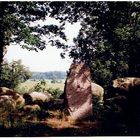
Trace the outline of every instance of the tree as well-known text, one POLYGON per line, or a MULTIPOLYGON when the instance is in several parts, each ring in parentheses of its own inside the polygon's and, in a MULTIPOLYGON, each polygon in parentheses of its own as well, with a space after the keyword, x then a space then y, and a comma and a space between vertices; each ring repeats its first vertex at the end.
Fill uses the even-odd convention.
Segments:
MULTIPOLYGON (((104 85, 114 79, 118 77, 125 76, 139 76, 140 67, 139 54, 140 50, 139 43, 139 21, 140 13, 139 15, 140 6, 139 2, 0 2, 1 9, 0 22, 2 28, 0 30, 1 37, 0 40, 2 46, 0 51, 1 55, 3 52, 4 46, 9 45, 10 42, 14 42, 21 43, 21 45, 29 50, 33 50, 44 49, 46 44, 42 39, 42 35, 48 35, 48 39, 51 44, 59 48, 63 48, 65 53, 66 50, 70 50, 69 54, 74 60, 83 61, 89 65, 92 71, 93 79, 98 83, 104 85), (63 43, 58 39, 54 40, 50 37, 58 36, 66 41, 66 37, 63 31, 66 23, 67 22, 73 23, 78 21, 81 21, 82 28, 80 29, 78 37, 74 39, 75 45, 69 46, 63 43), (53 17, 59 21, 61 25, 60 26, 52 25, 45 25, 42 27, 39 25, 31 26, 30 22, 42 19, 44 20, 48 16, 53 17)), ((2 61, 3 54, 0 59, 2 61)))
POLYGON ((0 10, 1 8, 0 17, 0 64, 2 63, 3 59, 3 54, 5 47, 11 44, 12 43, 16 43, 29 50, 33 50, 38 51, 38 49, 43 50, 46 46, 46 42, 42 37, 43 35, 47 35, 49 42, 51 45, 55 44, 55 40, 59 45, 64 46, 57 40, 51 38, 58 35, 61 38, 66 40, 66 38, 63 32, 63 26, 57 26, 52 24, 50 25, 42 25, 37 24, 33 26, 33 22, 41 20, 45 20, 49 14, 52 8, 48 5, 52 2, 0 2, 0 10))
POLYGON ((140 45, 139 38, 139 32, 140 28, 139 24, 140 20, 139 21, 140 15, 140 2, 70 2, 66 3, 68 8, 63 8, 62 12, 58 11, 60 14, 56 13, 55 17, 62 20, 63 22, 68 21, 72 23, 79 21, 81 22, 82 27, 77 38, 74 39, 75 45, 70 47, 70 57, 74 58, 74 60, 84 61, 86 63, 90 66, 93 75, 93 79, 98 83, 102 85, 107 85, 114 79, 118 77, 129 76, 140 76, 140 62, 139 56, 140 50, 139 43, 140 45), (63 16, 66 15, 68 16, 63 16))
MULTIPOLYGON (((108 3, 108 9, 109 9, 106 13, 101 19, 101 23, 99 23, 103 25, 103 31, 104 29, 103 35, 104 39, 102 48, 98 46, 96 55, 97 59, 101 61, 101 66, 106 66, 105 70, 106 70, 110 71, 106 79, 110 79, 109 81, 118 77, 131 76, 140 76, 139 69, 140 71, 140 63, 138 54, 140 53, 139 40, 139 29, 140 29, 138 25, 139 21, 139 10, 138 10, 140 7, 139 3, 135 2, 122 2, 124 3, 116 2, 110 3, 112 2, 108 3)), ((94 64, 98 63, 94 61, 95 62, 94 64)), ((96 64, 95 67, 93 68, 96 68, 96 64)))
POLYGON ((28 68, 23 65, 22 66, 21 60, 17 60, 19 61, 13 61, 10 63, 9 63, 6 61, 3 62, 1 68, 2 68, 1 71, 0 81, 3 81, 0 84, 0 86, 3 86, 14 89, 18 84, 27 80, 31 77, 32 73, 30 72, 28 68))

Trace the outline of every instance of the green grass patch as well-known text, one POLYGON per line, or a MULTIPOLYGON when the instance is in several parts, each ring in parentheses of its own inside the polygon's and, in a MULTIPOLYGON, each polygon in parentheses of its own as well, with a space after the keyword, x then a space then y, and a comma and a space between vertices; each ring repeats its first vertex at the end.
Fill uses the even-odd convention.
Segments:
POLYGON ((53 83, 52 80, 45 79, 45 81, 44 79, 42 83, 42 80, 29 80, 25 81, 27 82, 21 83, 17 86, 15 90, 22 94, 31 92, 35 91, 42 92, 48 91, 49 92, 53 95, 55 95, 56 98, 58 96, 55 94, 59 93, 57 94, 61 93, 59 94, 63 93, 64 89, 64 85, 65 81, 64 79, 60 80, 58 81, 60 82, 57 82, 53 83))

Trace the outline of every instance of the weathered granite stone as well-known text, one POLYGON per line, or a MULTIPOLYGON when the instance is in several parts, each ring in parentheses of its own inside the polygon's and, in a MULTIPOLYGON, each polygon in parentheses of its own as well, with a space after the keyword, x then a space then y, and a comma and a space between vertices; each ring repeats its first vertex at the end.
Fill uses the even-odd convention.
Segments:
POLYGON ((113 85, 112 85, 114 89, 117 89, 115 90, 119 93, 121 93, 121 91, 125 93, 126 94, 132 90, 132 92, 134 92, 133 89, 134 90, 139 87, 140 87, 140 78, 134 77, 123 77, 125 78, 120 78, 113 80, 113 85))
POLYGON ((140 78, 136 77, 123 77, 125 78, 120 78, 113 80, 113 85, 112 85, 114 89, 114 91, 113 92, 118 94, 120 96, 125 96, 126 98, 126 108, 125 106, 126 110, 125 109, 126 113, 126 117, 127 116, 129 121, 133 124, 138 124, 140 120, 140 78))
POLYGON ((98 102, 102 104, 103 104, 104 92, 104 88, 99 85, 95 83, 91 83, 92 91, 92 95, 98 98, 98 102))
POLYGON ((80 62, 79 63, 77 62, 78 63, 73 63, 70 68, 67 78, 66 82, 65 83, 65 99, 67 106, 69 112, 71 117, 76 120, 80 120, 88 117, 92 115, 92 98, 91 81, 91 76, 89 67, 87 67, 84 63, 80 62))
POLYGON ((19 109, 23 107, 25 103, 25 100, 21 94, 13 90, 6 87, 0 87, 0 100, 1 98, 2 97, 2 99, 5 98, 7 101, 9 99, 10 102, 11 98, 16 104, 16 109, 19 109), (2 96, 4 96, 3 98, 2 96))

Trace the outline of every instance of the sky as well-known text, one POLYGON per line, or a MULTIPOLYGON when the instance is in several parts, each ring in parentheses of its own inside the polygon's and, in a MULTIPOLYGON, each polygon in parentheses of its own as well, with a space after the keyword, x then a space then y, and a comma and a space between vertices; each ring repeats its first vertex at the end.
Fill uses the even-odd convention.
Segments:
MULTIPOLYGON (((34 52, 36 51, 29 51, 25 49, 22 49, 20 46, 16 45, 11 45, 7 47, 8 49, 7 53, 4 58, 8 60, 8 62, 10 62, 14 60, 18 60, 21 59, 23 64, 28 67, 31 71, 38 72, 56 71, 66 71, 68 70, 70 66, 72 61, 68 56, 68 54, 67 54, 65 59, 62 59, 60 55, 61 51, 62 52, 64 51, 62 49, 58 49, 55 47, 50 46, 46 46, 46 47, 47 48, 42 51, 34 52)), ((72 44, 72 42, 73 38, 77 36, 80 28, 80 23, 76 23, 71 25, 72 24, 68 23, 66 25, 65 33, 67 36, 68 40, 68 44, 72 44)), ((33 24, 39 24, 41 25, 46 24, 54 24, 59 25, 59 22, 54 19, 48 17, 44 23, 39 21, 36 23, 33 24)))

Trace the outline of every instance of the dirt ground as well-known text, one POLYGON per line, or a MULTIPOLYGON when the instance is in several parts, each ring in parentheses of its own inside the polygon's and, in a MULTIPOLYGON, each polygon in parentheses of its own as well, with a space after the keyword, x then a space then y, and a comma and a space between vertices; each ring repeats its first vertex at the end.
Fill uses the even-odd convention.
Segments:
POLYGON ((139 128, 135 129, 135 128, 128 129, 127 130, 125 125, 120 125, 119 127, 119 124, 115 125, 116 124, 112 125, 108 124, 109 125, 105 125, 103 124, 105 123, 96 121, 97 122, 86 121, 80 122, 76 124, 71 124, 68 122, 67 121, 65 122, 61 120, 55 121, 52 120, 36 122, 27 122, 23 124, 19 127, 7 128, 1 127, 0 130, 0 137, 61 137, 66 136, 64 137, 75 136, 73 137, 80 136, 86 136, 90 137, 97 136, 139 136, 140 134, 140 130, 139 128))
POLYGON ((140 136, 140 126, 134 127, 135 126, 128 127, 124 122, 120 122, 113 119, 104 120, 100 121, 94 120, 89 119, 89 120, 80 121, 76 122, 61 112, 56 110, 54 111, 49 111, 49 117, 45 117, 40 120, 33 115, 34 116, 28 115, 22 117, 24 117, 24 121, 22 120, 21 122, 21 118, 18 118, 17 122, 15 122, 19 125, 12 125, 9 127, 5 127, 4 125, 0 125, 0 137, 61 137, 66 136, 64 137, 73 136, 86 136, 90 137, 95 136, 140 136))
POLYGON ((79 124, 66 126, 67 124, 63 124, 66 127, 62 127, 62 125, 61 123, 60 127, 50 127, 50 124, 47 124, 46 120, 45 122, 36 123, 34 122, 29 122, 23 125, 22 127, 18 128, 0 128, 0 136, 3 137, 53 137, 58 136, 56 137, 63 136, 91 136, 98 135, 98 129, 100 124, 96 122, 88 123, 85 124, 84 122, 79 124))

